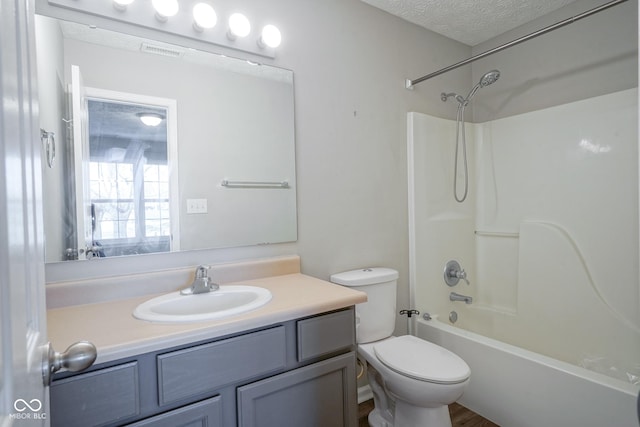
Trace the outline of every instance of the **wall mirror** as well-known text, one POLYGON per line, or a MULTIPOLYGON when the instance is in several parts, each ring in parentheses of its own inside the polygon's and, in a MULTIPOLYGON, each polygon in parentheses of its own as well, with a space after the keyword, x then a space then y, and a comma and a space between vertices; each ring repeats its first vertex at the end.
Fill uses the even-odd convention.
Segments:
POLYGON ((289 242, 297 240, 293 86, 293 71, 110 31, 91 26, 36 15, 36 30, 40 121, 43 137, 43 184, 47 262, 142 254, 147 253, 289 242), (154 125, 142 123, 148 117, 156 121, 154 125))

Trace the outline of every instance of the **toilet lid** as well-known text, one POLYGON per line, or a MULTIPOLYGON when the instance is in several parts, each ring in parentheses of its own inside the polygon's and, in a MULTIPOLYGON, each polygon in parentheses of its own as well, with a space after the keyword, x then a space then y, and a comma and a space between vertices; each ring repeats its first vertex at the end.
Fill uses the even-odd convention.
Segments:
POLYGON ((378 359, 389 368, 397 372, 415 379, 436 383, 459 383, 468 379, 470 375, 470 369, 466 362, 458 356, 450 351, 435 344, 410 335, 407 335, 386 340, 375 345, 374 350, 378 359))

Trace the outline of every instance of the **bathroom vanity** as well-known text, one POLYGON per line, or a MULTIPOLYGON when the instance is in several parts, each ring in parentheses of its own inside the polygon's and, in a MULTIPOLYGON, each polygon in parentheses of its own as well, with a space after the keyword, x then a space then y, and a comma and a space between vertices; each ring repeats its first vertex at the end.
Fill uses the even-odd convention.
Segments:
POLYGON ((57 375, 50 389, 52 426, 126 425, 145 426, 172 426, 196 424, 206 426, 283 426, 288 425, 353 426, 356 419, 354 309, 350 308, 324 314, 271 325, 244 333, 143 354, 98 365, 85 372, 74 375, 57 375))
POLYGON ((151 296, 147 295, 127 299, 76 305, 49 309, 49 336, 54 346, 63 349, 72 340, 85 339, 95 342, 99 357, 91 368, 79 373, 62 372, 55 375, 50 390, 50 417, 52 426, 208 426, 357 426, 357 407, 354 304, 367 300, 365 294, 297 273, 241 281, 243 283, 268 288, 274 297, 270 303, 252 312, 222 320, 181 324, 161 324, 137 320, 131 314, 132 308, 151 296))

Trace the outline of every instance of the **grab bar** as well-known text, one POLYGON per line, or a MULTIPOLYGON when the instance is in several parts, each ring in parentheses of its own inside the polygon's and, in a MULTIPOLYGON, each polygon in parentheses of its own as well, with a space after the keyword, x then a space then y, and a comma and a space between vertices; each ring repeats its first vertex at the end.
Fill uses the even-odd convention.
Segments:
POLYGON ((290 188, 288 181, 275 182, 251 181, 238 181, 222 180, 221 186, 229 188, 290 188))
POLYGON ((492 237, 498 237, 515 238, 519 238, 519 233, 517 232, 507 232, 499 231, 479 230, 475 230, 475 235, 479 236, 492 237))

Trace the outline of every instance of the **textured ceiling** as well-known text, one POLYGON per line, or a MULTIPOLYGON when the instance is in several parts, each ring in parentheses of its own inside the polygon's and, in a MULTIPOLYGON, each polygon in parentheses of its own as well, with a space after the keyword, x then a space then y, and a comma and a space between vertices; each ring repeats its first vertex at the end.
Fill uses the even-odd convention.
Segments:
POLYGON ((468 45, 473 46, 571 3, 576 0, 361 0, 366 3, 440 34, 468 45))

